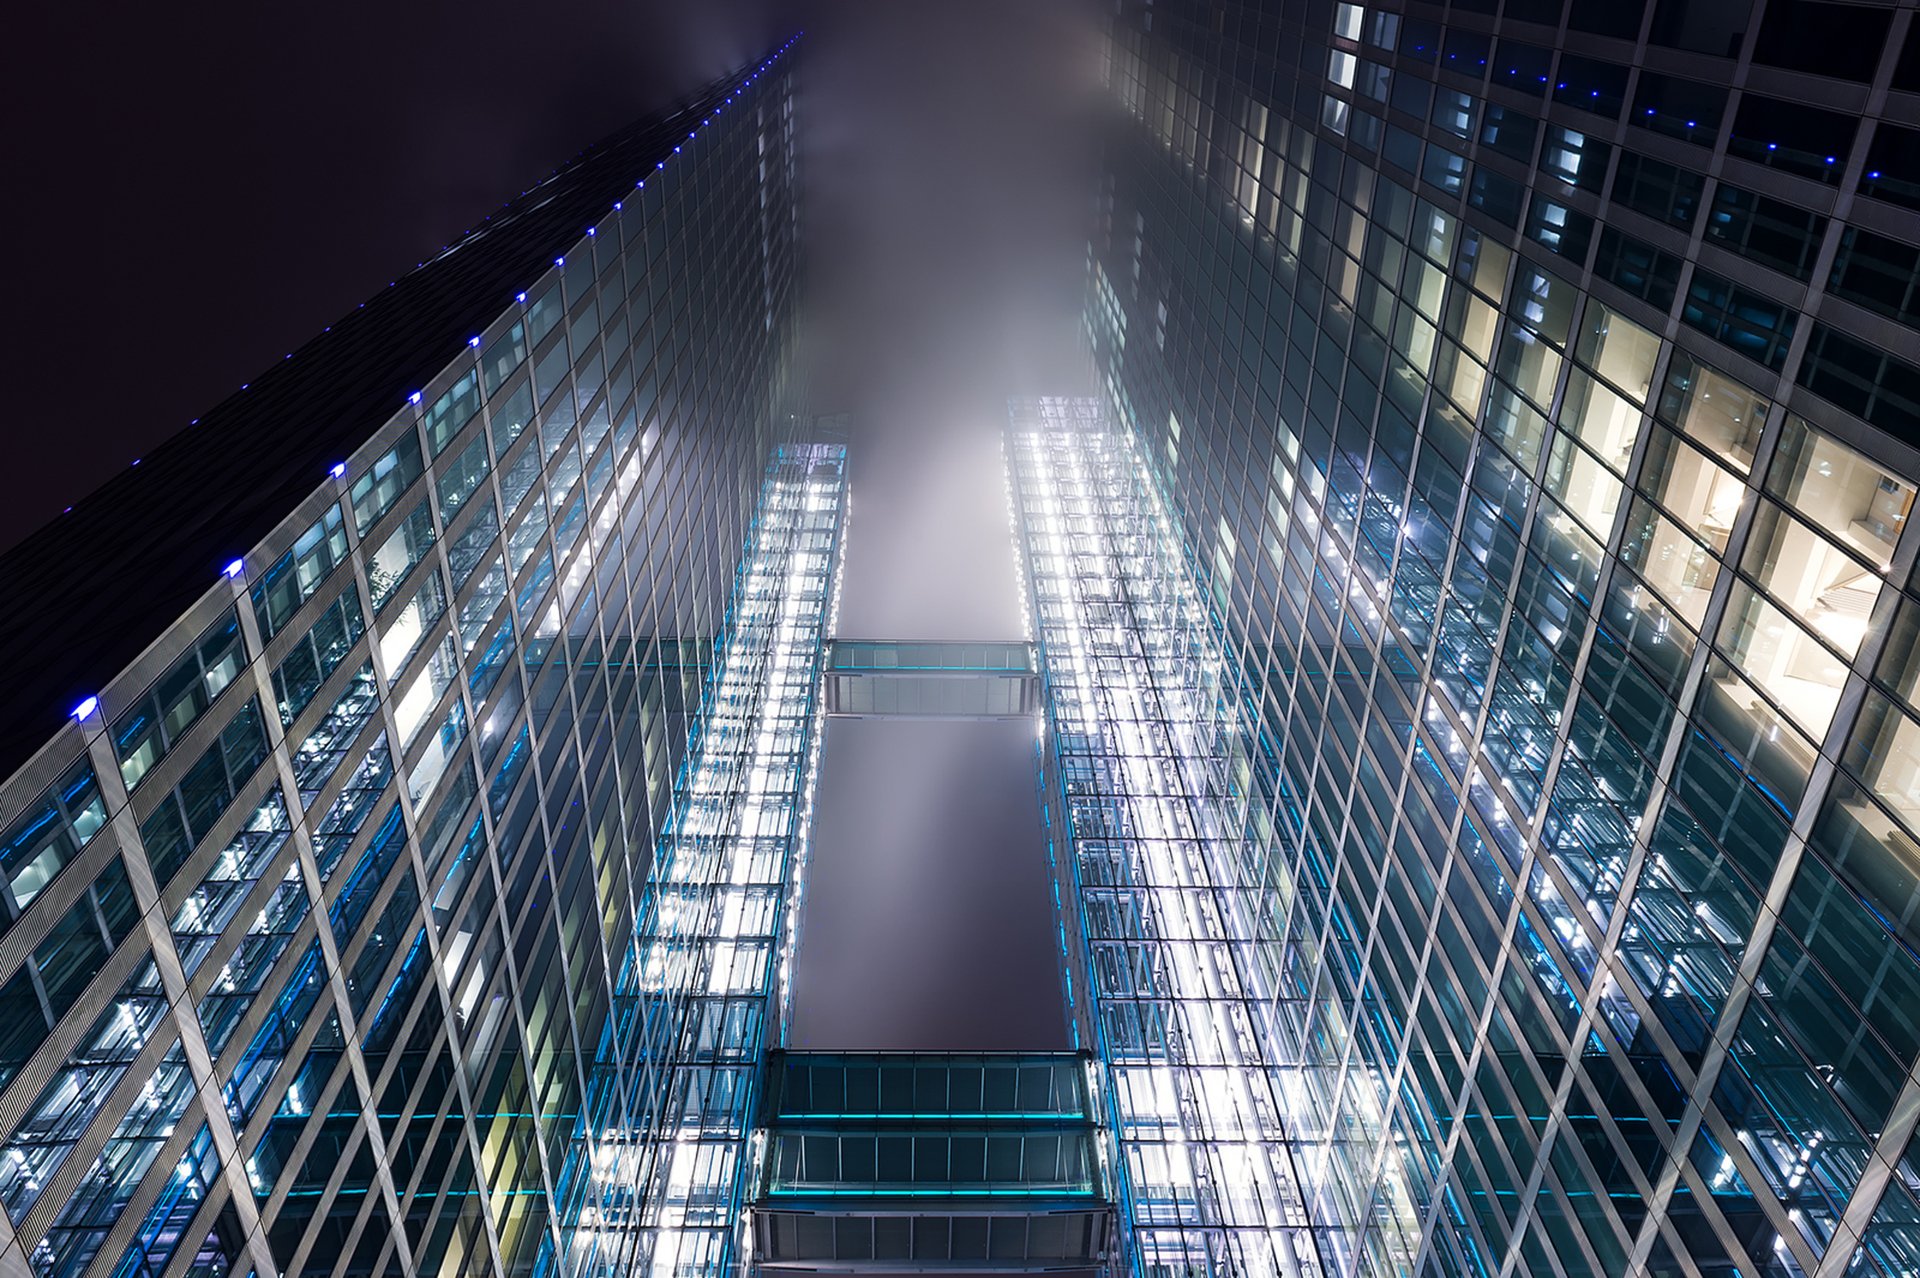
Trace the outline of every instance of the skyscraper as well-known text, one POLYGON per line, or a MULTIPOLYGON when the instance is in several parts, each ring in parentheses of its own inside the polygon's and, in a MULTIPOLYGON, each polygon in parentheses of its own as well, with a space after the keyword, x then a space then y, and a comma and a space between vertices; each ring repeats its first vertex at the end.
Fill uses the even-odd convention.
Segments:
POLYGON ((1086 318, 1106 423, 1016 425, 1012 439, 1033 574, 1059 781, 1093 977, 1082 1011, 1114 1070, 1142 1083, 1115 1111, 1143 1273, 1231 1257, 1236 1272, 1287 1272, 1247 1222, 1306 1223, 1323 1273, 1776 1275, 1920 1272, 1920 931, 1916 931, 1914 484, 1920 477, 1920 216, 1920 37, 1911 5, 1562 0, 1268 6, 1151 0, 1122 4, 1110 26, 1109 82, 1130 118, 1111 138, 1086 318), (1247 1102, 1202 1076, 1223 1050, 1261 1057, 1247 1102), (1255 1202, 1234 1162, 1257 1139, 1287 1154, 1255 1202), (1177 800, 1193 817, 1138 847, 1138 810, 1177 800), (1161 501, 1179 556, 1151 548, 1161 501), (1209 904, 1196 925, 1171 909, 1197 892, 1209 904))
POLYGON ((0 560, 15 605, 0 645, 10 684, 0 738, 0 946, 0 1269, 47 1278, 105 1275, 580 1273, 717 1270, 734 1233, 759 1056, 776 1024, 779 949, 841 505, 844 449, 800 441, 795 422, 794 162, 790 72, 784 47, 759 65, 584 152, 0 560))

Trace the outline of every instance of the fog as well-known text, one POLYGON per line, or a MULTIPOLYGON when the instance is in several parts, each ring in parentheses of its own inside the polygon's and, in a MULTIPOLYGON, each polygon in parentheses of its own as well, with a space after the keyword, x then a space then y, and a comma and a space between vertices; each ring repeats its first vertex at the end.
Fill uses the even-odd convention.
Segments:
MULTIPOLYGON (((1082 113, 1094 68, 1085 10, 1057 0, 965 4, 844 3, 811 22, 799 93, 812 402, 821 410, 852 413, 851 518, 838 632, 854 638, 1020 638, 1021 616, 1000 453, 1008 395, 1079 392, 1087 381, 1077 330, 1094 185, 1082 113)), ((834 720, 827 732, 796 986, 793 1043, 806 1048, 1040 1049, 1066 1044, 1029 724, 834 720)))

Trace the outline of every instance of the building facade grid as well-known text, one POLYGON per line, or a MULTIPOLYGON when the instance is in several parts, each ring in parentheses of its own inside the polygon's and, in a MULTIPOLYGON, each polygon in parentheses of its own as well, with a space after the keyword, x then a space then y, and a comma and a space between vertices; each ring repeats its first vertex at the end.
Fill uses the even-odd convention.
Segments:
POLYGON ((1916 467, 1911 143, 1920 114, 1911 5, 1477 2, 1442 5, 1124 5, 1112 26, 1110 83, 1130 119, 1115 135, 1085 315, 1110 412, 1150 459, 1228 641, 1257 800, 1249 838, 1270 845, 1287 1057, 1306 1082, 1288 1123, 1323 1258, 1334 1272, 1909 1274, 1917 1264, 1914 856, 1911 503, 1916 467), (1403 1195, 1421 1227, 1397 1227, 1403 1195))

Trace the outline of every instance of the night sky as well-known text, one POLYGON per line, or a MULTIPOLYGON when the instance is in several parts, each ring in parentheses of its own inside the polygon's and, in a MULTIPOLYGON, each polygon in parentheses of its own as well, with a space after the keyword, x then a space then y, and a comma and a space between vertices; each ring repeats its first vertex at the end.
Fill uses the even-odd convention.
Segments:
MULTIPOLYGON (((34 6, 11 16, 7 57, 10 283, 7 501, 0 503, 0 547, 10 545, 598 137, 739 66, 803 26, 800 99, 809 342, 816 409, 855 414, 851 536, 840 632, 866 638, 1016 638, 1020 621, 998 453, 1007 394, 1082 391, 1076 332, 1091 184, 1077 113, 1093 69, 1081 8, 1067 0, 839 0, 796 7, 770 0, 568 0, 290 6, 210 0, 195 6, 34 6)), ((796 998, 796 1046, 1042 1048, 1065 1042, 1033 775, 1033 733, 1025 724, 836 723, 829 732, 796 998)))

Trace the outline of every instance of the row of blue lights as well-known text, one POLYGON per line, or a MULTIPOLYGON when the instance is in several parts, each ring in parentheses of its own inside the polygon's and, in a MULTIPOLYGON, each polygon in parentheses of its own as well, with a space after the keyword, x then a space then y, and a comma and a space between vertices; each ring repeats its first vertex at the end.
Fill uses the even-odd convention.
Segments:
MULTIPOLYGON (((733 102, 804 35, 803 31, 791 38, 749 75, 727 98, 725 102, 733 102)), ((98 709, 98 696, 88 695, 69 712, 74 720, 84 720, 98 709)), ((224 567, 223 577, 238 581, 245 572, 244 558, 235 558, 224 567)), ((694 140, 698 131, 714 121, 725 107, 724 102, 717 106, 688 133, 687 140, 694 140)), ((344 481, 348 464, 341 462, 329 466, 328 476, 335 481, 344 481)), ((408 395, 407 402, 416 407, 422 403, 423 392, 415 390, 408 395)), ((468 338, 468 348, 477 352, 481 345, 481 336, 468 338)), ((515 294, 516 304, 525 305, 528 293, 522 291, 515 294)), ((554 267, 564 269, 565 255, 554 258, 554 267)), ((618 214, 623 208, 623 201, 615 201, 611 211, 618 214)), ((597 226, 588 226, 585 233, 589 236, 597 236, 597 226)), ((665 170, 666 160, 656 163, 656 171, 665 170)), ((635 182, 636 189, 645 188, 645 178, 635 182)), ((674 153, 681 154, 683 144, 675 144, 674 153)), ((130 465, 138 467, 143 459, 135 458, 130 465)), ((250 382, 241 384, 241 391, 250 389, 250 382)), ((190 426, 198 426, 200 418, 190 421, 190 426)), ((71 513, 73 506, 67 506, 62 513, 71 513)), ((330 324, 322 332, 331 332, 330 324)), ((284 358, 293 358, 290 351, 284 358)))

